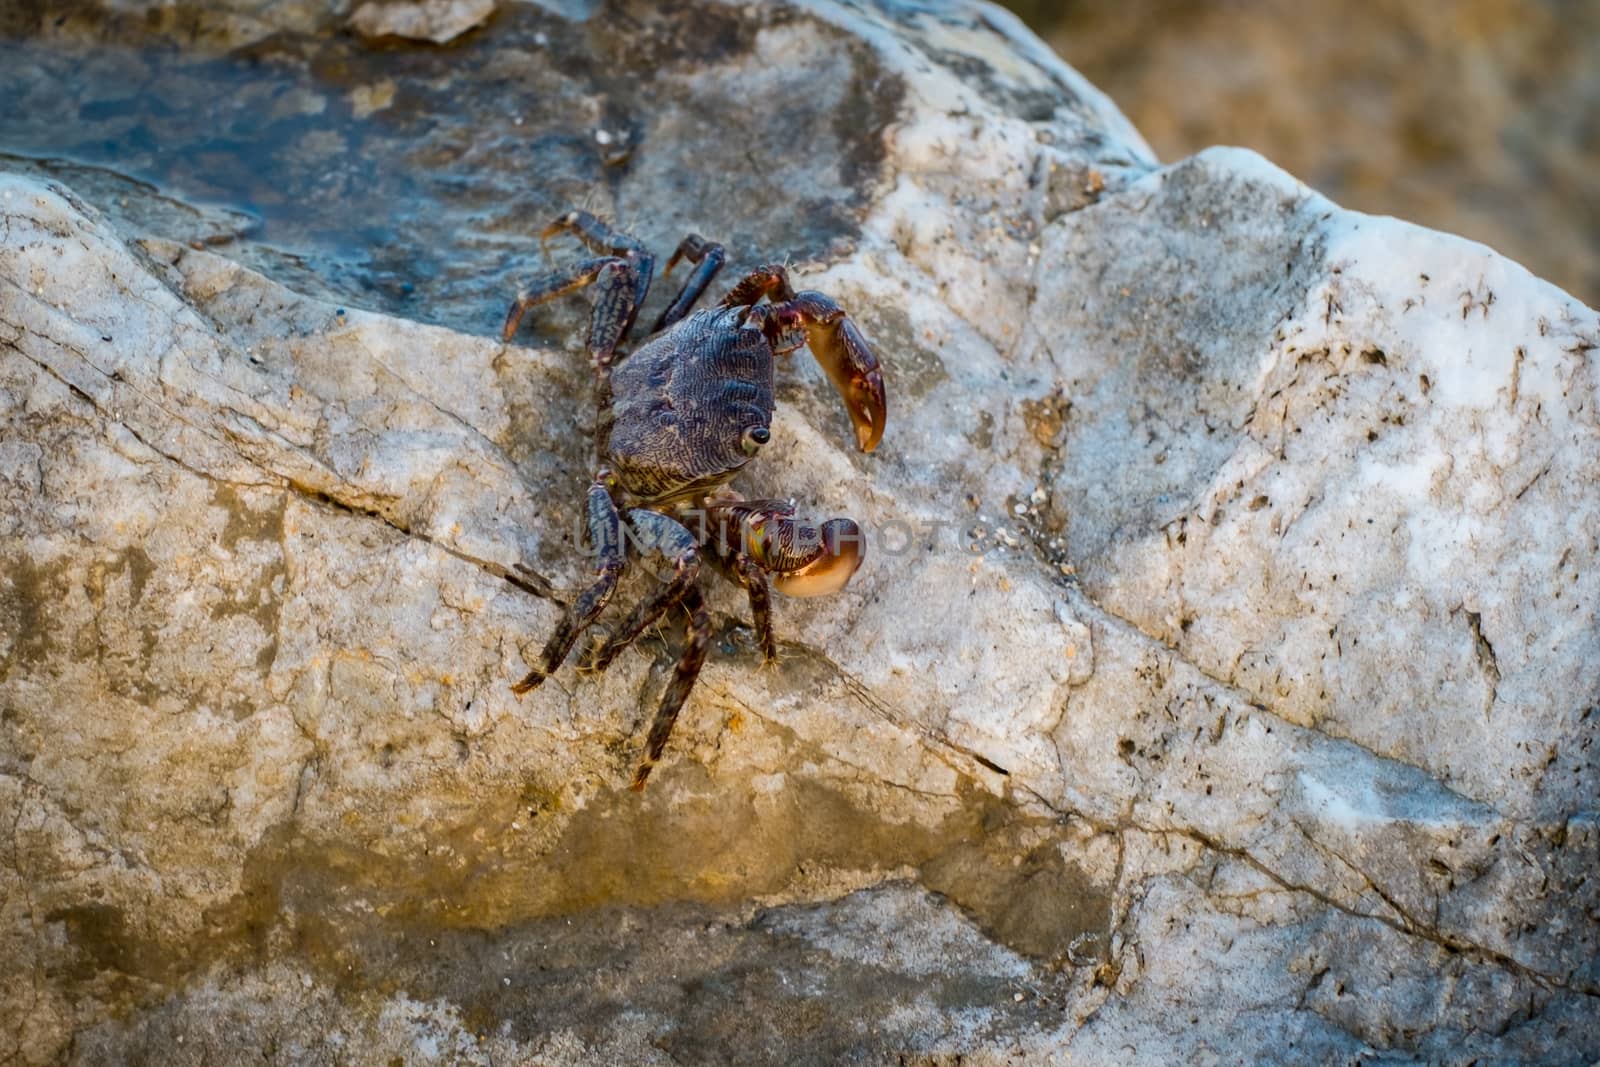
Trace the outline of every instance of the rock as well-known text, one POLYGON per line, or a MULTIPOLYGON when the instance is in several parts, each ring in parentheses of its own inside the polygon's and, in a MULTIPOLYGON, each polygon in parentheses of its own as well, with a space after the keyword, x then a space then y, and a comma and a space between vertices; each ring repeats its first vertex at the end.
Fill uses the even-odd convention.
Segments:
POLYGON ((1218 143, 1252 147, 1347 207, 1408 219, 1486 242, 1589 304, 1600 303, 1600 217, 1589 206, 1600 202, 1600 135, 1582 119, 1600 107, 1600 6, 1552 0, 1457 0, 1445 5, 1390 0, 1307 5, 1290 0, 1261 0, 1201 7, 1182 0, 1087 0, 1069 5, 1019 0, 1050 45, 1114 99, 1164 158, 1176 158, 1218 143))
POLYGON ((419 0, 415 2, 388 0, 369 0, 355 9, 349 20, 350 27, 365 37, 373 38, 391 36, 442 44, 447 43, 485 22, 496 11, 496 0, 419 0))
MULTIPOLYGON (((1110 1060, 1546 1059, 1600 1056, 1597 718, 1597 315, 1480 245, 1340 209, 1250 153, 1217 149, 1163 168, 1106 100, 995 8, 803 5, 776 17, 710 3, 644 15, 627 40, 636 55, 719 41, 625 101, 636 139, 612 186, 652 240, 691 228, 730 240, 737 267, 794 252, 799 279, 850 306, 886 361, 892 417, 883 447, 862 457, 817 367, 794 360, 770 444, 739 484, 861 520, 873 537, 863 572, 837 597, 779 603, 781 663, 761 671, 736 591, 717 587, 714 652, 648 790, 625 787, 673 654, 670 634, 591 677, 567 668, 519 705, 508 690, 586 575, 575 535, 588 460, 582 301, 540 308, 529 348, 492 338, 540 222, 530 217, 500 293, 469 332, 363 309, 347 274, 307 296, 217 253, 131 229, 130 217, 34 172, 0 176, 0 825, 0 1051, 17 1060, 217 1062, 245 1049, 276 1061, 667 1062, 1110 1060), (803 221, 764 209, 772 170, 680 122, 722 107, 748 132, 806 128, 821 142, 782 173, 803 221), (718 151, 721 187, 673 184, 718 151), (838 67, 814 94, 795 92, 822 58, 838 67), (864 111, 843 85, 876 86, 880 106, 864 111)), ((596 77, 616 29, 521 9, 472 40, 492 60, 496 34, 567 33, 563 78, 596 77)))

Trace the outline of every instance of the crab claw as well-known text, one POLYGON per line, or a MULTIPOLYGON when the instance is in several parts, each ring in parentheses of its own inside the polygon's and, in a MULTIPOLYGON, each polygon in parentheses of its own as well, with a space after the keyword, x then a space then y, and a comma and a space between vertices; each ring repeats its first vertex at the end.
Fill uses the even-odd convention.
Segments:
POLYGON ((807 597, 828 595, 843 588, 859 567, 864 556, 864 543, 859 526, 848 518, 831 519, 818 527, 790 518, 772 518, 754 525, 753 549, 757 562, 771 573, 773 587, 788 596, 807 597))
POLYGON ((861 452, 872 452, 881 440, 886 425, 886 402, 881 368, 865 337, 840 305, 822 293, 807 290, 798 294, 789 305, 802 314, 808 346, 844 402, 852 421, 861 452))

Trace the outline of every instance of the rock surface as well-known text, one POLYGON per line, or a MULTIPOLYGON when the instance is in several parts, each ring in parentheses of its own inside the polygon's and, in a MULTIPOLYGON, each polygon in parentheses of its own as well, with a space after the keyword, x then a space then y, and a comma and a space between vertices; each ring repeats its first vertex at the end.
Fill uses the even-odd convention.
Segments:
POLYGON ((1114 99, 1163 157, 1179 157, 1218 143, 1251 147, 1347 207, 1403 218, 1486 242, 1591 305, 1600 304, 1600 125, 1591 120, 1600 108, 1600 5, 1562 0, 1451 0, 1423 5, 1400 0, 1339 0, 1310 6, 1291 0, 1249 0, 1203 5, 1181 0, 1011 0, 1063 57, 1114 99))
POLYGON ((377 2, 370 0, 351 13, 349 26, 364 36, 375 38, 394 36, 440 44, 447 43, 481 24, 495 12, 496 0, 427 0, 419 2, 377 2))
MULTIPOLYGON (((1508 1060, 1584 1062, 1600 1055, 1600 676, 1599 317, 1482 246, 1339 208, 1252 154, 1217 149, 1163 168, 1108 102, 998 10, 952 3, 858 9, 818 1, 786 8, 617 6, 590 17, 513 7, 472 39, 563 34, 562 84, 604 77, 603 105, 635 131, 590 198, 666 250, 688 228, 730 240, 737 267, 791 253, 802 280, 849 305, 883 354, 892 393, 890 435, 863 458, 815 366, 794 361, 770 444, 740 482, 869 526, 869 562, 840 596, 779 604, 782 662, 759 670, 739 596, 718 589, 716 647, 649 789, 626 791, 640 736, 673 659, 670 634, 593 678, 566 671, 519 705, 508 690, 585 574, 575 534, 587 459, 581 300, 540 310, 531 348, 492 340, 502 301, 535 259, 537 217, 502 248, 493 301, 445 300, 442 326, 371 311, 342 275, 306 296, 218 254, 137 230, 137 203, 98 202, 29 168, 0 178, 0 826, 0 1053, 15 1062, 223 1062, 247 1050, 272 1062, 862 1062, 1508 1060), (747 161, 689 119, 715 112, 775 148, 747 161), (668 58, 649 86, 604 66, 620 44, 668 58), (780 173, 792 211, 759 211, 780 173), (685 181, 721 152, 720 185, 685 181)), ((492 83, 507 67, 457 64, 492 83)))

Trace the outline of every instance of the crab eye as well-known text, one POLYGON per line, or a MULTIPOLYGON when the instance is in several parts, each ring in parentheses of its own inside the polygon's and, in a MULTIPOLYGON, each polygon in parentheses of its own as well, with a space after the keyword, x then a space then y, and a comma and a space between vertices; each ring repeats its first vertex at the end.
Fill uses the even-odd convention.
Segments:
POLYGON ((758 426, 745 430, 741 440, 741 445, 744 452, 748 455, 754 455, 760 447, 770 440, 770 431, 765 427, 758 426))

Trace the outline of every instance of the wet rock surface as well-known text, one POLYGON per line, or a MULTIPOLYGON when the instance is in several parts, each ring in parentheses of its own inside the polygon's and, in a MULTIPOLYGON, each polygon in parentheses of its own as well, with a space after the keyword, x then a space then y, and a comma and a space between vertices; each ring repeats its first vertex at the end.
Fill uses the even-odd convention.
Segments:
POLYGON ((508 291, 544 265, 530 234, 576 203, 625 221, 635 234, 669 252, 686 231, 711 227, 734 253, 729 270, 752 267, 768 248, 805 260, 849 242, 881 165, 883 131, 900 107, 900 80, 865 43, 837 27, 779 6, 758 16, 715 5, 673 9, 639 2, 576 21, 534 4, 512 4, 447 47, 417 47, 378 20, 424 5, 362 5, 349 32, 331 11, 318 18, 267 5, 250 18, 151 5, 151 14, 37 16, 46 29, 0 39, 0 90, 9 102, 0 121, 0 163, 60 179, 96 201, 133 236, 153 233, 218 249, 304 292, 471 332, 492 333, 508 291))
POLYGON ((339 6, 239 4, 207 13, 159 8, 5 24, 17 62, 81 72, 82 96, 6 113, 0 199, 0 902, 0 1052, 18 1062, 215 1062, 245 1053, 274 1062, 922 1062, 1420 1059, 1581 1060, 1600 1054, 1600 773, 1596 760, 1600 516, 1596 314, 1481 246, 1340 209, 1248 152, 1214 151, 1162 168, 1107 101, 994 8, 505 5, 443 49, 352 35, 339 6), (491 338, 516 281, 539 266, 538 227, 574 200, 611 213, 666 253, 691 228, 727 242, 737 267, 790 255, 800 279, 850 306, 885 360, 892 420, 881 450, 863 458, 818 369, 801 357, 784 373, 773 441, 737 485, 866 525, 869 562, 841 595, 778 605, 782 660, 760 670, 740 595, 718 589, 713 656, 645 793, 624 788, 679 639, 670 629, 595 678, 566 670, 519 705, 508 691, 585 575, 575 531, 590 458, 582 300, 541 308, 527 348, 491 338), (251 95, 286 106, 279 154, 239 140, 191 158, 251 95), (130 148, 168 102, 210 98, 209 123, 174 109, 148 155, 130 148), (109 61, 136 64, 140 91, 107 95, 109 61), (97 133, 62 145, 74 109, 97 133))

